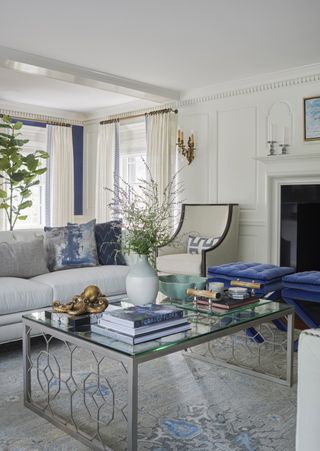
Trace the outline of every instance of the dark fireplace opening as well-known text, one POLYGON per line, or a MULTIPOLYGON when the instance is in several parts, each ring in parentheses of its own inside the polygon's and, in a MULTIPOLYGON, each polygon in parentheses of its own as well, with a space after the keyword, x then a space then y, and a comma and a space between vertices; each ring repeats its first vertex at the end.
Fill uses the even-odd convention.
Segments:
POLYGON ((281 233, 280 256, 280 265, 294 267, 297 272, 312 270, 320 270, 320 185, 314 184, 312 185, 285 185, 281 186, 281 233))

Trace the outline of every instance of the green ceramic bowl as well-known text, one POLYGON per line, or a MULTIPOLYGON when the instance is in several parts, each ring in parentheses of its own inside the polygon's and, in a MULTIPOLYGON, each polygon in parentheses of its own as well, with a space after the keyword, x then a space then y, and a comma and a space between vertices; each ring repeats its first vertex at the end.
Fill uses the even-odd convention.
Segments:
POLYGON ((183 300, 190 299, 186 294, 186 289, 191 288, 201 290, 205 289, 206 287, 207 278, 198 276, 184 275, 165 275, 163 276, 159 276, 159 288, 160 292, 164 294, 168 297, 172 299, 178 299, 183 300))

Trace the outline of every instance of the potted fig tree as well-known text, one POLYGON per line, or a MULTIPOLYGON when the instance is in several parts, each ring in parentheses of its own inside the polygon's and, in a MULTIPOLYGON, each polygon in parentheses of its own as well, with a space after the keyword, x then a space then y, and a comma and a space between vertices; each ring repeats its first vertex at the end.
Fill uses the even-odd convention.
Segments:
POLYGON ((23 139, 20 131, 23 126, 22 122, 13 122, 9 116, 3 115, 0 125, 0 208, 5 211, 11 231, 13 230, 18 220, 26 220, 28 216, 25 211, 32 206, 32 187, 40 183, 39 176, 46 172, 48 168, 40 166, 43 160, 48 158, 48 153, 42 150, 37 150, 33 153, 25 153, 23 147, 29 140, 23 139))

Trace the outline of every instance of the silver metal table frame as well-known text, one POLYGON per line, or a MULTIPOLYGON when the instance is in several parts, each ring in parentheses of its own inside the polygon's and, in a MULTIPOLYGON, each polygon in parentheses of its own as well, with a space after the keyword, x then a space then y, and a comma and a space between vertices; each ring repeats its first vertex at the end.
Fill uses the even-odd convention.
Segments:
MULTIPOLYGON (((127 369, 128 385, 128 406, 127 423, 128 451, 137 451, 138 389, 138 366, 142 363, 205 343, 215 339, 230 335, 247 328, 287 316, 286 378, 284 380, 249 369, 240 369, 249 374, 281 383, 288 386, 292 385, 294 331, 294 309, 288 306, 287 310, 272 313, 255 319, 204 335, 200 336, 159 349, 155 352, 150 352, 134 355, 129 355, 113 349, 69 334, 36 321, 23 317, 23 371, 24 393, 24 405, 49 421, 56 426, 94 450, 103 450, 110 449, 107 445, 97 440, 93 441, 76 431, 73 425, 59 420, 56 416, 52 416, 37 405, 32 402, 31 389, 31 352, 30 331, 34 330, 40 333, 47 334, 64 342, 66 341, 82 348, 98 353, 106 358, 110 358, 125 365, 127 369)), ((239 369, 236 365, 228 364, 227 366, 239 369)))

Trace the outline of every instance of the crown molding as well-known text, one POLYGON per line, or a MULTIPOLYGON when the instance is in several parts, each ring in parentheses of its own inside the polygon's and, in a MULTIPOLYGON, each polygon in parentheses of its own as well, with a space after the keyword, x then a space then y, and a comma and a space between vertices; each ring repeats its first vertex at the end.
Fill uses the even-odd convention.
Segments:
POLYGON ((4 114, 12 117, 23 118, 27 120, 34 121, 56 121, 69 123, 72 125, 84 125, 85 116, 81 113, 77 113, 61 110, 46 108, 38 106, 20 103, 9 103, 5 101, 0 99, 0 114, 4 114))
POLYGON ((187 106, 226 99, 226 98, 250 95, 278 89, 307 84, 315 83, 320 81, 320 64, 300 67, 268 74, 264 74, 260 76, 218 84, 207 87, 185 92, 182 96, 182 99, 178 102, 178 106, 187 106))

